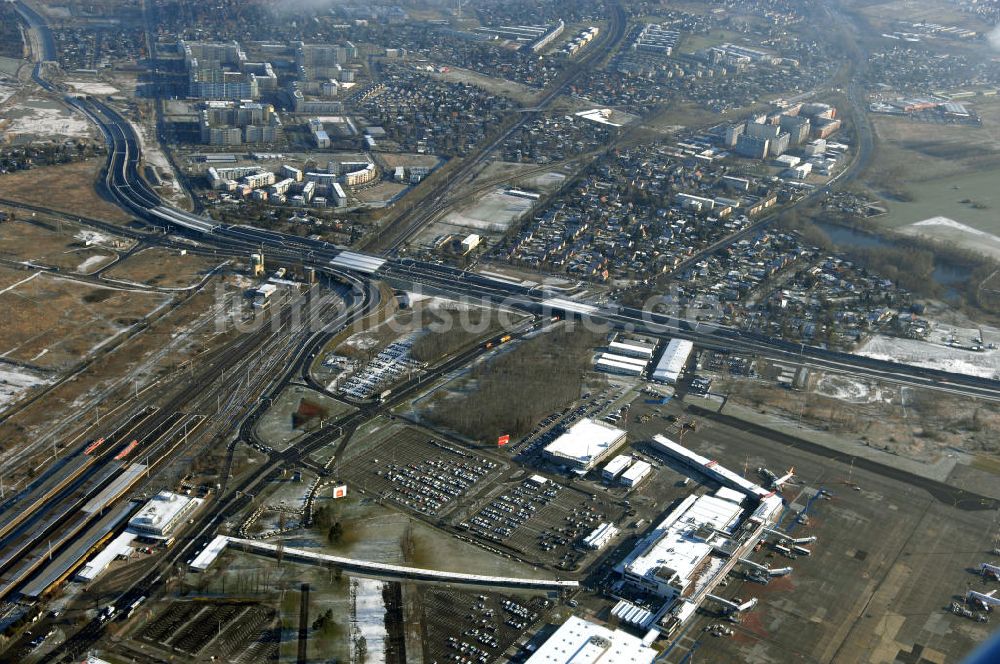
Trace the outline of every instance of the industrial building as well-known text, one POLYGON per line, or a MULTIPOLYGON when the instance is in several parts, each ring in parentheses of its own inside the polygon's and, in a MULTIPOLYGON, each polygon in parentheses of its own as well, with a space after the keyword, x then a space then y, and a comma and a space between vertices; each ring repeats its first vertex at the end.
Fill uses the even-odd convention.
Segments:
POLYGON ((477 234, 470 234, 461 241, 461 251, 463 255, 469 253, 475 249, 481 244, 482 240, 481 236, 477 234))
POLYGON ((570 616, 538 649, 527 661, 527 664, 638 664, 651 664, 658 652, 643 644, 642 640, 620 629, 611 629, 575 616, 570 616))
POLYGON ((644 479, 648 476, 652 469, 652 465, 645 461, 638 460, 622 473, 619 481, 624 485, 631 488, 636 486, 644 479))
POLYGON ((672 339, 667 346, 653 372, 652 380, 672 384, 676 382, 682 372, 693 349, 693 344, 690 340, 678 339, 672 339))
POLYGON ((618 355, 622 355, 635 358, 650 360, 655 350, 655 345, 632 341, 620 342, 622 341, 613 341, 609 343, 609 351, 618 355))
POLYGON ((626 453, 615 457, 609 462, 602 471, 602 479, 609 481, 614 480, 630 466, 632 465, 634 458, 626 453))
POLYGON ((173 530, 186 518, 201 505, 202 499, 187 497, 167 491, 162 491, 155 496, 133 517, 128 522, 130 528, 144 537, 155 539, 164 539, 170 536, 173 530))
POLYGON ((775 576, 791 573, 791 567, 773 569, 748 559, 756 546, 777 521, 784 509, 783 498, 713 461, 659 435, 653 437, 653 449, 687 469, 722 485, 712 495, 688 495, 654 528, 645 535, 615 569, 625 583, 663 599, 664 603, 647 622, 657 621, 656 630, 668 636, 692 616, 703 601, 710 600, 723 605, 729 611, 739 612, 749 609, 756 603, 755 598, 739 604, 712 594, 715 587, 737 565, 749 568, 759 574, 775 576))
POLYGON ((680 596, 687 597, 695 593, 697 581, 711 578, 703 572, 710 566, 713 553, 726 545, 739 524, 743 509, 740 503, 720 496, 716 495, 688 496, 659 524, 639 542, 635 548, 615 569, 625 580, 659 597, 669 600, 680 596))
POLYGON ((587 548, 597 550, 604 548, 619 532, 619 529, 615 527, 612 523, 602 523, 583 539, 583 545, 587 548))
POLYGON ((564 433, 544 448, 544 454, 550 461, 564 465, 578 472, 585 472, 601 462, 626 440, 626 431, 590 419, 584 418, 575 423, 564 433))
POLYGON ((600 353, 595 359, 595 369, 609 373, 633 376, 641 376, 645 370, 648 362, 640 359, 607 353, 600 353))

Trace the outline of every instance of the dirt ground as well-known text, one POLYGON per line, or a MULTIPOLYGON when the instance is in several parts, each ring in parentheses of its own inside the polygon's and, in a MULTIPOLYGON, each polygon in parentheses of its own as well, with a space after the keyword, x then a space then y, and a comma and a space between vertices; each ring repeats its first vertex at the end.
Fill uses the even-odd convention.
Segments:
POLYGON ((131 221, 132 217, 111 203, 101 198, 94 188, 104 162, 103 158, 95 158, 84 161, 35 169, 0 176, 0 185, 4 197, 24 203, 43 206, 71 214, 78 214, 122 225, 131 221))
POLYGON ((407 153, 377 153, 377 159, 383 164, 385 168, 390 170, 400 166, 407 167, 416 167, 435 168, 443 161, 438 157, 433 155, 427 155, 407 153))
POLYGON ((35 264, 56 267, 61 270, 89 274, 117 259, 120 251, 129 249, 133 244, 132 240, 95 233, 81 225, 67 222, 42 214, 32 217, 22 209, 14 222, 0 224, 0 258, 17 262, 29 261, 35 264))
POLYGON ((717 380, 713 385, 713 392, 728 394, 732 403, 741 405, 765 418, 780 418, 802 427, 926 464, 934 464, 954 456, 958 449, 973 455, 995 455, 998 450, 988 432, 1000 425, 1000 407, 987 402, 971 401, 934 391, 909 388, 837 374, 813 372, 805 390, 791 390, 772 383, 733 378, 717 380))
MULTIPOLYGON (((431 77, 449 82, 467 84, 476 86, 498 95, 506 96, 522 104, 532 103, 538 95, 538 91, 522 84, 498 78, 491 77, 469 70, 450 66, 447 72, 433 73, 431 77)), ((567 29, 567 35, 571 33, 567 29)))
POLYGON ((107 271, 106 276, 110 278, 167 288, 184 288, 197 284, 210 271, 225 261, 189 254, 182 255, 176 250, 155 247, 140 251, 107 271))
MULTIPOLYGON (((153 379, 166 375, 201 349, 214 330, 216 299, 210 289, 194 296, 152 324, 149 328, 113 351, 100 357, 72 380, 58 384, 44 397, 22 409, 0 424, 0 461, 23 463, 20 469, 6 471, 5 479, 13 486, 25 478, 24 471, 36 463, 34 447, 44 444, 41 454, 48 455, 48 439, 54 439, 58 448, 78 435, 84 435, 94 423, 91 414, 107 415, 112 408, 125 404, 137 385, 140 389, 153 379), (17 450, 19 459, 5 458, 10 450, 17 450)), ((98 433, 100 429, 93 429, 90 433, 98 433)))
POLYGON ((52 368, 66 368, 77 363, 169 301, 168 295, 102 288, 46 274, 41 275, 0 294, 0 305, 6 313, 0 325, 0 336, 4 341, 4 357, 52 368))

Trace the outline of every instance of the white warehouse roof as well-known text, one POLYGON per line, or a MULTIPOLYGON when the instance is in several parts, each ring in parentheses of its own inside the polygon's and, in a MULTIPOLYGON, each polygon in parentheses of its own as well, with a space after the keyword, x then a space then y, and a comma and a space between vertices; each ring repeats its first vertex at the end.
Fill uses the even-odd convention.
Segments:
POLYGON ((555 458, 565 460, 579 466, 591 467, 623 440, 626 433, 624 430, 601 423, 588 418, 584 418, 575 423, 562 435, 545 447, 545 452, 555 458))
POLYGON ((627 485, 633 485, 637 483, 641 480, 652 470, 652 466, 647 461, 638 460, 626 470, 622 474, 620 480, 627 485))
POLYGON ((575 616, 570 616, 542 646, 527 660, 527 664, 616 664, 647 664, 652 663, 657 652, 651 648, 644 646, 641 639, 621 630, 613 630, 575 616))
POLYGON ((689 340, 675 338, 670 341, 653 372, 653 380, 672 383, 676 381, 684 367, 693 348, 693 343, 689 340))
POLYGON ((613 458, 603 469, 604 474, 611 477, 616 477, 630 466, 634 460, 633 457, 627 454, 622 454, 613 458))
POLYGON ((595 361, 595 369, 612 373, 620 373, 638 376, 642 374, 644 366, 612 359, 609 359, 607 355, 602 355, 595 361))
POLYGON ((635 366, 642 369, 648 364, 648 360, 618 354, 606 353, 601 353, 600 358, 607 360, 635 366))
POLYGON ((626 355, 631 355, 648 359, 652 357, 655 346, 644 344, 637 342, 624 342, 614 341, 609 344, 609 350, 626 355))
POLYGON ((77 579, 86 584, 96 579, 119 555, 128 555, 133 551, 132 543, 139 535, 126 531, 121 534, 109 543, 77 573, 77 579))

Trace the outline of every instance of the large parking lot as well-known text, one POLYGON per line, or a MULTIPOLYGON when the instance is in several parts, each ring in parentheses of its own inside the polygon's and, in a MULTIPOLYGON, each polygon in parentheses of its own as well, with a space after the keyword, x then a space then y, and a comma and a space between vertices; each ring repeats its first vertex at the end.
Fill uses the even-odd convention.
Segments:
POLYGON ((500 545, 530 559, 568 570, 576 569, 588 552, 578 547, 580 540, 602 523, 621 519, 625 512, 624 506, 616 500, 571 486, 565 486, 554 481, 534 476, 516 485, 504 487, 485 504, 473 511, 457 526, 494 545, 500 545))
POLYGON ((538 597, 531 598, 499 595, 494 593, 478 594, 433 588, 422 590, 422 597, 425 662, 494 662, 528 630, 545 616, 551 607, 551 601, 538 597))
POLYGON ((466 451, 414 429, 404 429, 388 438, 367 454, 356 457, 346 464, 342 472, 343 479, 359 486, 367 493, 428 516, 439 517, 448 512, 460 498, 475 492, 506 468, 504 464, 466 451))
MULTIPOLYGON (((378 395, 385 389, 405 377, 407 373, 423 369, 423 365, 409 357, 413 341, 410 337, 392 343, 379 353, 365 366, 345 379, 339 387, 339 391, 344 395, 357 399, 368 399, 378 395)), ((345 365, 349 371, 350 365, 345 365)))

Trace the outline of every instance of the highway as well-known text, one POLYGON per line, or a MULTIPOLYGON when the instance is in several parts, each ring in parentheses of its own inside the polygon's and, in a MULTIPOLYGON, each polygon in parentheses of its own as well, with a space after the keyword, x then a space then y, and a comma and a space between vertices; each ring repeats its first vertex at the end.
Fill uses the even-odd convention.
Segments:
MULTIPOLYGON (((330 243, 244 226, 223 225, 206 218, 166 206, 139 175, 140 149, 132 125, 113 109, 92 99, 76 98, 73 104, 100 125, 110 144, 105 184, 109 192, 125 209, 156 226, 166 224, 208 246, 238 254, 263 248, 272 260, 313 267, 322 274, 335 271, 330 262, 349 253, 330 243)), ((722 327, 626 307, 580 304, 590 320, 667 339, 675 336, 691 339, 704 347, 751 353, 801 366, 871 377, 899 384, 990 400, 1000 400, 1000 381, 879 360, 722 327)), ((567 310, 552 305, 553 298, 539 289, 480 275, 455 268, 407 258, 370 259, 378 268, 357 273, 358 280, 383 279, 400 288, 426 287, 454 299, 474 298, 544 315, 546 309, 578 317, 579 309, 567 310)))

